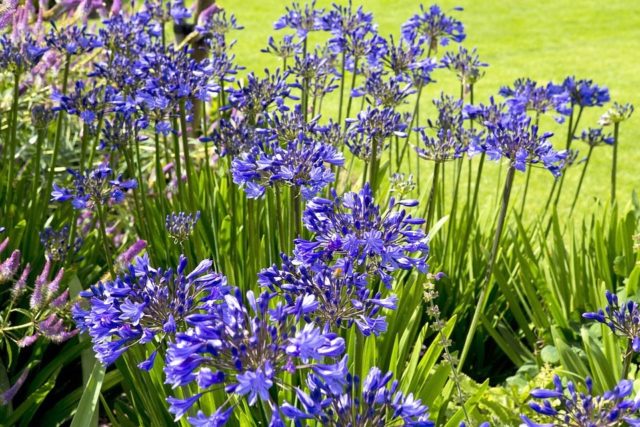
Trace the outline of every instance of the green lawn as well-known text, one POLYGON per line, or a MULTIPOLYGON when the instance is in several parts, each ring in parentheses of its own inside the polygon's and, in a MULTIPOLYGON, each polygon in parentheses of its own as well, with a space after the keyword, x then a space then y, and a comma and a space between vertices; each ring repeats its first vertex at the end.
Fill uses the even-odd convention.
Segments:
MULTIPOLYGON (((640 96, 637 90, 640 85, 640 12, 634 11, 629 0, 611 0, 604 2, 598 0, 562 1, 522 0, 514 1, 485 0, 479 1, 439 2, 445 10, 461 4, 464 8, 464 12, 454 12, 465 25, 467 33, 466 47, 477 47, 482 59, 490 65, 484 78, 476 87, 477 101, 484 102, 503 85, 510 84, 518 77, 529 77, 540 82, 560 81, 567 75, 593 79, 597 83, 609 87, 613 100, 632 103, 640 108, 640 96)), ((221 5, 236 15, 245 29, 235 34, 238 40, 235 51, 239 62, 251 70, 262 71, 265 67, 274 68, 279 64, 275 58, 259 52, 269 36, 278 34, 272 28, 273 21, 280 16, 289 2, 275 1, 246 0, 241 2, 219 1, 221 5)), ((640 159, 637 143, 640 136, 640 112, 636 112, 632 119, 621 126, 621 135, 618 198, 625 203, 630 200, 631 191, 638 188, 637 165, 640 159)), ((399 34, 400 25, 419 9, 419 2, 408 0, 377 0, 368 2, 354 1, 373 13, 382 35, 399 34)), ((582 211, 587 214, 596 197, 604 200, 609 197, 610 179, 611 149, 605 147, 595 152, 585 183, 581 203, 582 211)), ((536 169, 532 178, 531 201, 542 207, 552 181, 551 174, 536 169)), ((446 70, 439 70, 436 76, 438 83, 430 88, 427 99, 437 96, 441 89, 454 95, 459 92, 455 77, 446 70)), ((591 109, 584 114, 579 127, 594 126, 604 109, 591 109)), ((544 130, 558 131, 555 143, 562 148, 566 131, 549 120, 542 123, 544 130)), ((572 196, 580 171, 578 167, 569 172, 565 187, 567 196, 572 196)), ((485 185, 487 194, 493 194, 492 185, 485 185)), ((330 1, 319 1, 320 6, 330 6, 330 1)), ((524 178, 520 175, 517 185, 521 188, 524 178)), ((428 115, 431 111, 427 107, 422 110, 428 115)), ((338 109, 334 104, 326 110, 338 109)), ((493 204, 493 197, 484 199, 493 204)), ((495 179, 494 173, 486 179, 495 179)))

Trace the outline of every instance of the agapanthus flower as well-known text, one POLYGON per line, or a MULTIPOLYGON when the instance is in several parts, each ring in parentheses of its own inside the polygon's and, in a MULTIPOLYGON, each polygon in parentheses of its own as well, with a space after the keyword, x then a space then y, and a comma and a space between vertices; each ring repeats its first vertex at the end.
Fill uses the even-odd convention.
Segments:
POLYGON ((443 66, 456 73, 458 78, 465 89, 468 90, 469 86, 474 85, 485 75, 481 68, 488 67, 487 63, 480 61, 479 56, 475 48, 470 52, 462 46, 459 46, 458 53, 446 52, 441 61, 443 66))
POLYGON ((586 143, 591 147, 594 147, 604 145, 613 145, 614 139, 611 134, 605 134, 602 128, 590 128, 582 131, 578 139, 586 143))
MULTIPOLYGON (((207 59, 198 62, 192 57, 190 47, 178 48, 171 46, 160 52, 151 52, 141 55, 135 63, 134 72, 140 75, 139 79, 144 82, 143 86, 137 89, 134 98, 136 104, 146 112, 149 112, 150 120, 162 122, 168 114, 177 115, 177 110, 181 103, 184 103, 184 110, 188 113, 192 111, 192 100, 208 101, 220 91, 219 79, 214 78, 215 67, 213 62, 207 59)), ((192 121, 192 114, 187 114, 186 121, 192 121)))
POLYGON ((466 128, 463 125, 465 119, 462 100, 442 94, 440 99, 434 99, 434 104, 438 112, 438 118, 434 121, 428 120, 429 127, 436 135, 430 135, 425 127, 418 130, 423 146, 417 146, 416 150, 419 156, 426 159, 440 162, 462 157, 468 146, 476 145, 480 136, 474 131, 466 128))
POLYGON ((293 64, 288 68, 289 72, 296 78, 296 82, 292 86, 300 89, 304 93, 305 91, 312 96, 317 98, 325 95, 335 90, 338 86, 335 82, 335 71, 332 66, 331 59, 327 54, 328 53, 317 50, 313 53, 308 53, 304 56, 300 55, 295 56, 293 64))
POLYGON ((422 47, 416 44, 407 43, 402 37, 397 44, 393 36, 389 36, 386 52, 382 59, 383 64, 396 75, 394 76, 410 81, 408 77, 414 64, 422 58, 424 51, 422 47))
POLYGON ((368 103, 375 106, 389 107, 394 108, 406 102, 407 97, 415 92, 411 85, 401 76, 391 76, 386 79, 382 71, 372 71, 367 75, 363 86, 355 88, 351 94, 354 97, 364 96, 368 103))
POLYGON ((547 132, 539 136, 538 126, 531 124, 531 118, 524 115, 519 111, 505 110, 504 105, 496 104, 492 101, 491 105, 465 108, 465 115, 472 119, 479 119, 486 129, 485 138, 478 144, 473 143, 469 150, 470 156, 484 150, 490 160, 508 159, 514 168, 521 171, 526 170, 527 165, 541 165, 556 176, 560 174, 568 154, 566 151, 556 151, 549 140, 553 133, 547 132))
POLYGON ((219 37, 226 37, 226 35, 232 31, 237 31, 245 28, 239 24, 235 15, 233 14, 227 16, 226 12, 217 5, 215 4, 199 14, 198 23, 197 30, 204 33, 210 33, 219 37))
POLYGON ((51 201, 62 202, 71 201, 73 207, 79 210, 88 208, 90 209, 97 204, 104 204, 109 203, 118 204, 124 201, 126 191, 137 188, 137 182, 133 179, 124 181, 120 175, 113 180, 113 172, 107 165, 103 164, 82 174, 69 168, 68 172, 73 176, 73 188, 65 188, 54 184, 51 196, 51 201))
POLYGON ((104 364, 108 365, 116 360, 132 346, 162 340, 175 334, 178 328, 183 326, 186 318, 198 312, 201 299, 224 295, 229 291, 225 277, 211 270, 211 260, 203 260, 192 272, 187 272, 187 259, 182 255, 176 269, 156 269, 149 264, 148 256, 137 258, 129 267, 127 272, 111 281, 101 282, 82 292, 81 296, 88 300, 89 308, 84 310, 82 303, 74 307, 73 317, 79 329, 90 335, 97 358, 104 364))
POLYGON ((196 225, 200 217, 200 211, 193 213, 178 212, 167 215, 165 223, 165 227, 169 235, 174 241, 176 244, 180 244, 189 239, 193 233, 196 225))
POLYGON ((252 73, 249 73, 246 84, 242 84, 238 89, 229 89, 229 102, 231 106, 239 110, 246 115, 253 118, 266 111, 274 104, 278 110, 283 111, 289 110, 285 103, 286 98, 298 99, 291 94, 291 87, 286 81, 286 76, 281 74, 278 69, 273 75, 266 69, 266 78, 260 79, 252 73))
MULTIPOLYGON (((445 14, 438 5, 433 5, 427 10, 422 4, 420 7, 420 13, 415 15, 402 25, 402 35, 405 40, 411 44, 421 43, 425 43, 430 51, 436 52, 438 45, 445 46, 449 44, 449 40, 460 44, 465 38, 464 25, 459 21, 452 17, 445 14)), ((458 7, 453 9, 459 11, 463 9, 458 7)))
POLYGON ((110 86, 99 86, 94 83, 91 87, 84 81, 80 80, 75 83, 72 90, 65 94, 54 88, 51 99, 55 104, 53 111, 64 111, 68 114, 77 116, 86 124, 90 125, 97 121, 99 117, 107 113, 114 111, 116 104, 120 99, 116 89, 110 86))
POLYGON ((634 352, 640 352, 640 310, 638 304, 632 300, 620 305, 618 296, 607 290, 605 294, 607 305, 604 310, 600 309, 595 312, 585 312, 582 316, 587 319, 596 321, 609 327, 613 333, 619 336, 624 337, 629 341, 634 352))
POLYGON ((69 242, 69 226, 65 226, 57 231, 50 227, 46 227, 40 234, 40 243, 44 246, 46 259, 56 262, 64 262, 69 254, 72 254, 78 251, 82 243, 82 238, 77 237, 74 242, 69 242))
POLYGON ((306 38, 309 32, 320 30, 322 27, 321 18, 324 11, 323 9, 316 9, 316 2, 314 0, 310 3, 306 3, 303 10, 299 3, 295 2, 285 8, 287 12, 274 23, 274 29, 277 30, 288 28, 295 30, 298 36, 302 39, 306 38))
POLYGON ((44 105, 36 105, 31 108, 31 121, 34 127, 38 130, 45 130, 54 118, 54 113, 52 109, 47 107, 44 105))
POLYGON ((613 124, 617 124, 626 120, 630 118, 634 111, 633 105, 629 103, 621 104, 614 102, 612 106, 600 117, 599 124, 602 126, 609 126, 613 124))
POLYGON ((506 98, 506 103, 509 109, 518 113, 523 113, 527 111, 532 111, 539 115, 554 111, 560 114, 554 118, 559 123, 564 122, 564 116, 569 115, 571 111, 570 105, 571 101, 569 94, 562 85, 556 85, 551 82, 546 85, 538 85, 534 80, 521 78, 515 81, 513 87, 501 87, 499 93, 506 98))
POLYGON ((192 13, 185 5, 183 0, 174 0, 168 5, 170 15, 174 22, 174 23, 179 25, 183 23, 184 21, 188 20, 192 17, 192 13))
POLYGON ((591 80, 582 79, 577 81, 574 77, 567 77, 564 81, 562 85, 569 95, 572 105, 576 105, 583 108, 587 107, 600 106, 609 101, 610 97, 608 89, 605 87, 600 87, 591 80))
POLYGON ((536 389, 531 391, 531 396, 536 399, 541 399, 541 403, 535 402, 530 403, 530 407, 545 421, 541 423, 535 422, 525 415, 520 416, 527 427, 580 427, 638 425, 640 420, 637 416, 640 411, 640 400, 633 400, 628 398, 633 391, 633 381, 623 379, 611 390, 599 395, 593 395, 593 386, 591 378, 587 377, 585 381, 586 392, 578 392, 575 384, 569 380, 565 387, 557 374, 553 379, 554 389, 536 389))
POLYGON ((4 70, 8 70, 21 73, 32 68, 37 65, 47 51, 46 47, 41 45, 28 34, 16 42, 12 41, 10 37, 5 34, 0 36, 0 68, 4 70))
POLYGON ((318 260, 341 268, 346 267, 357 272, 379 277, 387 287, 391 286, 393 279, 391 275, 396 269, 409 270, 415 268, 424 273, 428 267, 426 261, 429 251, 428 238, 420 227, 425 221, 407 214, 404 207, 414 207, 419 203, 414 200, 396 200, 392 197, 387 208, 383 213, 375 200, 369 184, 357 193, 349 192, 340 197, 332 189, 332 198, 328 199, 317 197, 308 202, 303 215, 303 222, 306 228, 316 235, 310 240, 296 239, 294 253, 297 261, 313 266, 318 260))
POLYGON ((359 73, 358 61, 361 65, 366 58, 368 67, 377 67, 386 51, 387 45, 385 40, 377 34, 377 28, 373 21, 373 14, 365 11, 361 6, 354 10, 351 0, 348 6, 339 5, 334 3, 331 10, 322 17, 322 26, 324 30, 330 32, 332 36, 328 43, 330 49, 336 54, 344 54, 346 69, 355 73, 359 73))
POLYGON ((248 198, 258 198, 263 196, 265 189, 269 186, 284 184, 299 187, 302 195, 307 200, 315 195, 323 188, 335 180, 335 175, 331 169, 331 165, 340 166, 344 165, 344 156, 333 146, 316 140, 301 133, 282 143, 277 137, 270 137, 266 138, 246 152, 233 160, 231 172, 235 183, 244 187, 248 198))
POLYGON ((393 295, 383 298, 382 294, 370 288, 367 274, 359 273, 347 262, 331 266, 319 262, 311 266, 296 263, 283 254, 281 267, 273 266, 259 272, 259 284, 283 296, 285 303, 285 311, 298 317, 328 328, 344 327, 349 328, 355 324, 360 332, 365 336, 378 335, 386 331, 387 326, 386 317, 380 314, 382 309, 396 309, 397 298, 393 295))
POLYGON ((355 119, 351 118, 346 119, 348 126, 347 133, 345 137, 345 143, 352 153, 362 159, 371 159, 373 144, 377 145, 377 150, 378 156, 383 151, 387 144, 387 140, 393 136, 401 137, 403 138, 407 136, 405 132, 407 128, 406 121, 401 114, 390 108, 377 108, 369 106, 366 110, 360 111, 355 119))
POLYGON ((301 44, 295 41, 293 35, 285 35, 282 39, 277 42, 273 37, 269 37, 267 47, 261 50, 261 52, 268 53, 272 54, 284 60, 292 57, 302 52, 301 44))
MULTIPOLYGON (((254 405, 259 400, 272 404, 270 394, 274 387, 279 388, 283 386, 278 374, 285 371, 290 372, 311 365, 317 360, 340 357, 345 349, 344 340, 334 333, 323 331, 310 324, 298 330, 295 326, 295 318, 285 312, 280 303, 270 308, 271 295, 267 291, 256 297, 251 290, 244 296, 236 289, 224 295, 211 295, 200 307, 201 311, 186 318, 189 329, 176 335, 175 342, 170 344, 165 365, 166 382, 174 387, 197 383, 199 393, 185 400, 172 399, 171 411, 179 419, 202 394, 221 386, 228 392, 240 396, 247 396, 249 405, 254 405), (300 360, 304 365, 295 365, 300 360)), ((227 410, 228 402, 217 410, 227 410)))
POLYGON ((280 409, 285 416, 300 423, 312 420, 326 426, 394 425, 399 424, 410 426, 432 427, 436 425, 429 418, 428 408, 411 393, 407 395, 398 390, 398 381, 392 381, 393 373, 384 373, 377 367, 371 368, 363 382, 357 377, 346 370, 346 355, 344 362, 315 369, 306 379, 308 392, 296 387, 298 407, 286 402, 280 409))
POLYGON ((250 150, 257 138, 255 135, 255 127, 250 124, 247 117, 242 114, 232 114, 229 118, 223 117, 218 121, 211 134, 208 136, 199 138, 203 142, 213 142, 220 155, 224 157, 226 156, 235 157, 241 153, 250 150))
POLYGON ((102 46, 102 43, 96 35, 88 31, 86 26, 79 27, 80 26, 66 26, 60 29, 54 27, 46 38, 47 45, 52 48, 69 56, 76 55, 82 55, 102 46))

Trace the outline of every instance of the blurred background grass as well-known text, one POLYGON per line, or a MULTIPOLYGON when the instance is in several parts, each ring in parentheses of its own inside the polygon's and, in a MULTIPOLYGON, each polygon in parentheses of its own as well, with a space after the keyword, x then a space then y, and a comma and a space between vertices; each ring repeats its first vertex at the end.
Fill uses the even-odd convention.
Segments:
MULTIPOLYGON (((549 81, 560 82, 568 75, 589 79, 610 89, 611 98, 621 103, 630 102, 640 108, 640 7, 630 0, 559 0, 521 0, 510 2, 499 0, 443 1, 437 3, 445 10, 461 5, 465 11, 452 13, 465 24, 467 35, 464 45, 469 48, 477 47, 481 59, 489 64, 485 76, 475 88, 476 102, 485 102, 504 85, 511 85, 516 78, 529 77, 541 83, 549 81)), ((218 1, 229 12, 234 13, 245 30, 235 33, 237 44, 234 50, 239 63, 259 73, 266 67, 273 69, 281 65, 275 57, 260 52, 270 35, 281 36, 286 33, 273 31, 273 23, 283 12, 289 1, 244 0, 240 2, 218 1)), ((630 201, 632 192, 640 183, 638 174, 640 125, 640 110, 621 126, 618 179, 618 198, 623 205, 630 201)), ((577 212, 588 215, 596 201, 609 199, 610 189, 610 170, 612 149, 603 147, 594 153, 585 181, 577 212)), ((412 0, 377 0, 373 1, 354 1, 354 5, 363 5, 365 10, 373 12, 381 35, 398 37, 401 24, 419 10, 419 2, 412 0)), ((424 117, 434 115, 430 100, 438 96, 441 90, 456 95, 460 92, 454 75, 447 70, 438 70, 435 75, 437 83, 428 87, 420 121, 424 124, 424 117)), ((528 200, 528 207, 543 209, 554 178, 545 170, 534 170, 528 200)), ((560 208, 561 213, 567 215, 582 165, 569 170, 560 208)), ((482 204, 495 204, 494 186, 489 183, 497 179, 497 167, 488 167, 482 204)), ((541 121, 542 130, 555 131, 554 144, 563 149, 567 130, 549 119, 541 121)), ((585 110, 578 130, 595 125, 606 107, 585 110)), ((337 101, 325 102, 323 115, 337 116, 337 101)), ((580 149, 580 158, 586 157, 586 146, 578 140, 573 147, 580 149)), ((519 174, 514 191, 522 190, 524 174, 519 174)), ((331 1, 318 1, 318 7, 330 7, 331 1)), ((423 181, 431 175, 424 171, 420 176, 423 181)))

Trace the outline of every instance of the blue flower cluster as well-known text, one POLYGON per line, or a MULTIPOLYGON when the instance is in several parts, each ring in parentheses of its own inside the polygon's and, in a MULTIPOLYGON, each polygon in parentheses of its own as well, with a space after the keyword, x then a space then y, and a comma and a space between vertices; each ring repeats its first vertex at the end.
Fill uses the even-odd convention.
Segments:
POLYGON ((282 412, 288 417, 301 423, 311 419, 328 426, 354 426, 379 425, 384 421, 388 425, 398 424, 419 427, 431 427, 436 425, 429 418, 428 408, 411 394, 407 395, 398 390, 398 381, 391 381, 393 374, 389 372, 383 374, 378 367, 371 368, 363 382, 347 371, 347 357, 345 356, 338 364, 325 366, 316 366, 306 379, 310 394, 296 387, 296 396, 303 409, 299 409, 288 403, 282 404, 282 412), (331 372, 331 376, 327 377, 326 372, 331 372))
POLYGON ((620 305, 618 296, 607 290, 605 294, 607 305, 604 310, 600 309, 595 312, 586 312, 582 314, 583 318, 596 321, 609 327, 614 334, 627 338, 634 352, 640 352, 640 310, 638 304, 632 300, 620 305))
POLYGON ((541 403, 533 402, 529 404, 532 409, 547 420, 542 423, 535 422, 525 415, 520 416, 527 427, 600 426, 640 425, 640 419, 634 416, 640 409, 640 400, 634 400, 628 399, 633 390, 633 382, 629 380, 621 380, 613 390, 608 391, 601 395, 593 395, 593 388, 592 381, 588 376, 585 381, 586 387, 586 393, 578 392, 574 383, 569 380, 565 387, 558 376, 553 376, 554 389, 536 389, 531 392, 531 396, 536 399, 542 399, 541 403))
POLYGON ((78 210, 87 209, 91 209, 96 205, 103 205, 109 203, 117 204, 124 201, 126 191, 137 187, 137 183, 134 179, 128 180, 124 180, 119 176, 113 180, 113 171, 107 166, 103 164, 82 174, 73 170, 67 170, 72 176, 74 181, 74 185, 71 189, 58 186, 54 183, 51 195, 51 201, 62 202, 71 201, 73 207, 78 210))
POLYGON ((517 79, 514 83, 513 88, 509 87, 502 87, 499 92, 502 96, 506 98, 505 102, 510 110, 520 114, 531 111, 539 115, 554 111, 560 114, 554 118, 559 122, 564 122, 564 116, 571 114, 569 94, 563 86, 554 84, 551 82, 546 85, 540 85, 536 82, 528 78, 526 79, 517 79))
POLYGON ((199 211, 189 214, 184 212, 172 213, 166 216, 165 227, 168 233, 175 243, 182 243, 187 240, 191 236, 200 217, 200 213, 199 211))
MULTIPOLYGON (((273 404, 270 394, 272 387, 284 387, 278 376, 283 372, 293 372, 313 362, 341 356, 345 349, 344 340, 334 333, 323 330, 309 323, 302 328, 296 328, 295 317, 288 313, 281 303, 271 304, 274 295, 266 292, 256 297, 251 290, 243 297, 238 289, 232 289, 223 295, 219 292, 206 295, 201 301, 197 312, 186 316, 185 320, 188 327, 185 332, 178 333, 168 349, 165 368, 166 382, 174 387, 195 383, 201 391, 186 400, 170 399, 170 410, 178 419, 205 393, 223 385, 227 392, 240 396, 248 396, 248 403, 253 406, 259 400, 273 404)), ((210 421, 220 417, 228 408, 223 404, 209 417, 210 421)))
POLYGON ((600 87, 591 80, 581 79, 576 81, 575 77, 567 77, 564 81, 562 85, 564 89, 569 95, 571 104, 581 107, 588 107, 601 106, 610 100, 609 90, 605 87, 600 87))
MULTIPOLYGON (((73 317, 80 330, 90 335, 97 358, 104 364, 112 363, 131 347, 138 344, 153 343, 156 339, 160 340, 166 335, 174 335, 190 315, 197 314, 201 308, 197 304, 205 293, 211 298, 229 293, 225 277, 211 270, 212 261, 204 260, 192 272, 186 272, 187 259, 182 256, 176 269, 163 270, 152 267, 149 263, 148 257, 138 257, 125 274, 105 283, 100 282, 80 294, 91 303, 89 309, 84 309, 80 303, 74 307, 73 317)), ((152 367, 156 352, 149 359, 138 366, 147 371, 152 367)))
MULTIPOLYGON (((416 43, 428 45, 429 50, 435 52, 437 49, 438 45, 447 46, 450 41, 461 43, 466 37, 463 24, 454 18, 445 14, 438 5, 432 5, 427 11, 422 4, 420 5, 421 13, 415 15, 406 22, 402 27, 402 35, 405 40, 412 44, 416 43)), ((459 11, 463 9, 458 7, 454 9, 459 11)))
POLYGON ((331 130, 331 126, 320 126, 314 121, 307 123, 303 120, 300 110, 296 110, 290 114, 283 114, 282 118, 276 114, 268 115, 266 119, 273 127, 256 129, 256 140, 252 148, 242 153, 233 160, 231 169, 234 182, 243 186, 248 198, 259 198, 263 196, 267 187, 284 184, 297 187, 305 199, 310 199, 326 186, 334 181, 335 176, 330 166, 343 166, 344 158, 334 145, 327 143, 323 135, 331 130))
POLYGON ((391 275, 396 269, 409 270, 415 268, 422 272, 426 272, 428 267, 426 261, 429 252, 428 239, 420 226, 425 223, 423 219, 411 217, 402 207, 415 207, 419 203, 415 200, 390 200, 387 210, 381 212, 380 206, 376 203, 370 187, 367 183, 359 193, 349 192, 340 197, 332 190, 332 200, 318 197, 309 201, 303 215, 304 226, 315 235, 312 240, 300 239, 295 240, 295 258, 301 262, 312 266, 319 262, 341 269, 343 273, 357 272, 379 277, 387 287, 391 287, 393 279, 391 275))
POLYGON ((345 139, 345 143, 352 153, 356 156, 362 159, 370 160, 375 147, 378 157, 385 147, 388 139, 394 136, 406 138, 407 120, 402 115, 391 108, 381 108, 367 107, 367 109, 360 111, 355 119, 347 119, 346 121, 349 125, 345 139))
POLYGON ((508 109, 504 104, 496 104, 492 99, 489 105, 465 106, 465 115, 471 119, 478 120, 485 128, 485 134, 482 140, 472 140, 468 150, 471 156, 479 152, 485 152, 489 159, 496 160, 506 158, 515 169, 522 171, 526 170, 527 165, 541 165, 555 176, 560 175, 568 152, 555 150, 549 139, 554 134, 547 132, 541 135, 538 134, 538 126, 532 123, 532 119, 521 111, 508 109))
POLYGON ((433 101, 438 113, 438 119, 434 122, 429 121, 429 128, 436 133, 433 136, 427 133, 427 129, 423 128, 418 128, 420 138, 424 145, 416 147, 416 151, 420 157, 437 162, 441 162, 462 157, 467 150, 469 146, 478 147, 480 138, 479 133, 471 129, 465 129, 464 124, 466 116, 463 112, 463 101, 453 97, 442 94, 440 98, 433 101))
POLYGON ((466 89, 469 85, 474 85, 485 73, 480 69, 489 65, 481 61, 480 60, 475 47, 470 53, 464 46, 459 46, 458 52, 454 53, 449 51, 445 53, 441 61, 442 65, 446 68, 456 73, 457 78, 459 79, 466 89))

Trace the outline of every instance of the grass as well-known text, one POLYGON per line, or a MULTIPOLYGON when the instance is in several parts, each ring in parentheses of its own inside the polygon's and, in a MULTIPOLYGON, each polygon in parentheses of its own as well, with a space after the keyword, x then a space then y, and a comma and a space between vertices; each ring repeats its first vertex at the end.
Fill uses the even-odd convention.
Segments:
MULTIPOLYGON (((446 10, 459 5, 464 7, 464 12, 454 12, 465 25, 468 37, 464 43, 469 48, 476 47, 482 59, 490 65, 475 91, 477 102, 485 102, 503 85, 510 85, 518 77, 528 77, 543 83, 550 80, 558 82, 569 75, 592 79, 598 84, 609 87, 612 99, 622 103, 629 102, 640 107, 640 70, 634 60, 640 48, 640 28, 627 0, 614 0, 603 2, 597 0, 561 1, 520 0, 516 2, 485 1, 442 1, 438 3, 446 10)), ((273 69, 280 65, 276 58, 260 52, 270 35, 278 35, 271 26, 290 1, 274 1, 246 0, 240 3, 222 0, 219 4, 235 15, 246 29, 235 34, 238 40, 235 51, 239 62, 251 70, 273 69)), ((637 168, 632 166, 640 161, 640 151, 635 148, 640 136, 640 113, 636 112, 632 119, 621 126, 618 179, 618 198, 623 205, 630 201, 632 192, 638 188, 637 168)), ((596 151, 586 177, 580 202, 575 212, 589 213, 595 200, 607 200, 610 193, 611 148, 605 147, 596 151)), ((364 4, 365 9, 373 12, 381 34, 398 36, 401 24, 419 9, 419 2, 408 0, 377 0, 368 2, 354 1, 355 5, 364 4)), ((535 170, 528 198, 530 208, 543 209, 552 181, 551 175, 544 170, 535 170)), ((441 89, 450 94, 459 94, 458 84, 453 75, 446 70, 436 72, 437 84, 428 88, 423 114, 431 114, 429 99, 438 96, 441 89)), ((568 173, 564 194, 568 197, 560 204, 560 212, 567 214, 581 169, 574 166, 568 173)), ((557 132, 553 142, 562 149, 567 131, 550 120, 541 122, 543 129, 557 132)), ((596 108, 584 113, 579 128, 594 127, 605 108, 596 108)), ((492 185, 483 185, 485 203, 494 203, 492 185)), ((520 173, 515 182, 514 193, 522 189, 525 175, 520 173)), ((574 147, 581 149, 580 157, 586 156, 586 146, 577 141, 574 147)), ((487 175, 486 180, 497 180, 497 168, 489 168, 495 172, 487 175)), ((333 116, 338 107, 335 103, 324 110, 333 116)), ((331 1, 318 1, 318 7, 328 7, 331 1)), ((422 180, 427 179, 430 173, 422 173, 422 180)))

